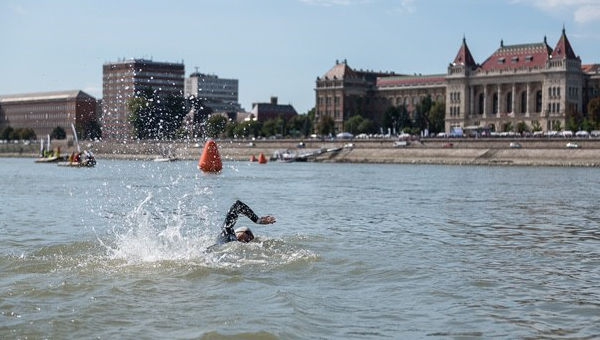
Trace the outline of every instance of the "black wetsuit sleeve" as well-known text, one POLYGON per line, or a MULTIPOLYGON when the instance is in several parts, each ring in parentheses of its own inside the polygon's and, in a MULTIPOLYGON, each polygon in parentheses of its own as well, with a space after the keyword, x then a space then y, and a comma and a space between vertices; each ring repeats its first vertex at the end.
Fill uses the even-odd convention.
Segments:
POLYGON ((253 212, 251 208, 241 201, 237 200, 230 208, 225 218, 222 228, 221 236, 221 240, 224 242, 234 241, 238 239, 235 236, 234 228, 233 228, 237 221, 239 214, 242 214, 246 216, 256 224, 260 218, 253 212))

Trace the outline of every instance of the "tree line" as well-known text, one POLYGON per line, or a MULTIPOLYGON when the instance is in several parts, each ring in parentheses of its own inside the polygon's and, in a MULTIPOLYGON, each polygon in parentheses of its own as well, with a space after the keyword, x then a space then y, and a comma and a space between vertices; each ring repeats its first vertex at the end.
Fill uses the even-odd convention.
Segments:
POLYGON ((431 96, 425 97, 416 107, 415 111, 410 116, 405 106, 390 107, 385 111, 382 122, 376 122, 368 117, 368 113, 355 112, 344 123, 344 131, 336 131, 333 118, 326 116, 316 121, 314 108, 305 114, 298 114, 287 120, 282 116, 265 121, 259 121, 251 115, 247 120, 239 122, 233 117, 221 114, 215 114, 211 108, 206 106, 202 99, 194 97, 187 98, 171 95, 161 96, 151 88, 147 88, 128 101, 128 108, 130 112, 129 121, 133 128, 134 136, 139 139, 148 139, 167 140, 187 138, 253 138, 286 137, 303 138, 315 133, 325 137, 341 132, 349 132, 355 135, 363 133, 372 134, 384 130, 417 134, 426 129, 433 133, 444 131, 445 103, 432 102, 431 96))
MULTIPOLYGON (((130 112, 129 120, 134 130, 135 137, 139 139, 149 139, 166 140, 188 138, 200 139, 225 137, 230 138, 291 137, 300 138, 307 137, 314 133, 324 136, 334 135, 340 132, 347 132, 357 135, 362 133, 369 134, 391 131, 398 133, 420 134, 424 129, 433 134, 445 131, 445 104, 441 102, 434 102, 429 95, 425 97, 415 107, 413 112, 409 112, 405 105, 387 107, 380 122, 374 121, 370 113, 352 112, 343 123, 343 131, 337 131, 332 117, 327 116, 315 121, 315 108, 304 114, 300 114, 286 120, 282 116, 262 122, 251 116, 245 121, 239 122, 233 117, 214 113, 202 99, 193 97, 187 98, 172 95, 158 96, 156 91, 149 88, 139 92, 137 96, 129 100, 128 105, 130 112), (194 113, 192 118, 190 112, 194 113)), ((567 112, 565 128, 572 130, 587 130, 600 129, 600 97, 591 100, 588 105, 586 114, 567 112)), ((500 127, 505 131, 525 132, 540 129, 539 123, 533 122, 530 128, 524 121, 514 124, 509 122, 500 127)))
POLYGON ((32 140, 37 139, 35 132, 32 128, 14 128, 10 126, 7 126, 0 131, 0 140, 32 140))
POLYGON ((193 139, 226 137, 231 138, 240 138, 280 136, 288 136, 299 137, 311 135, 313 128, 314 110, 305 115, 297 115, 288 120, 279 117, 262 122, 256 121, 256 117, 250 116, 248 121, 238 122, 233 118, 220 114, 214 114, 213 110, 207 106, 204 100, 196 97, 185 98, 181 96, 170 95, 160 95, 151 88, 146 88, 138 93, 136 97, 130 99, 127 104, 130 113, 129 120, 133 129, 134 136, 139 139, 169 140, 187 138, 193 139))

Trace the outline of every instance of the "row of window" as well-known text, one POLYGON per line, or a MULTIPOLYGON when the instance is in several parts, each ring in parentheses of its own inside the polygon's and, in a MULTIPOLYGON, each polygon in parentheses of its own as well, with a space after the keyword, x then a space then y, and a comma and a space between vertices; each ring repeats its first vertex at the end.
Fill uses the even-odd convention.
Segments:
POLYGON ((551 98, 560 98, 560 87, 549 87, 548 90, 548 96, 551 98))
POLYGON ((456 102, 460 102, 461 94, 460 92, 450 92, 449 94, 450 98, 450 102, 452 103, 456 102))
POLYGON ((568 90, 567 88, 569 98, 578 98, 579 96, 579 88, 575 87, 568 87, 568 90))
POLYGON ((76 107, 76 103, 70 103, 66 104, 62 104, 58 105, 54 104, 46 104, 48 105, 43 104, 15 105, 10 107, 7 111, 14 114, 26 114, 32 112, 40 112, 38 111, 52 112, 61 111, 59 112, 70 111, 74 111, 76 107))
POLYGON ((548 112, 553 113, 559 113, 560 111, 560 103, 549 103, 548 106, 548 112))
MULTIPOLYGON (((518 63, 519 59, 519 56, 515 56, 511 57, 511 63, 518 63)), ((499 58, 498 59, 498 64, 503 64, 506 62, 506 58, 505 57, 501 57, 499 58)), ((527 62, 531 62, 533 60, 533 56, 529 55, 525 57, 525 61, 527 62)))
POLYGON ((322 113, 324 117, 325 116, 333 116, 334 119, 335 120, 340 120, 343 118, 340 110, 336 109, 334 110, 326 110, 322 113), (333 112, 333 115, 332 114, 333 112))
POLYGON ((333 104, 337 106, 340 102, 340 97, 338 96, 333 97, 329 96, 325 97, 318 97, 318 103, 319 105, 323 105, 324 104, 328 106, 332 104, 332 99, 333 99, 333 103, 333 104))
POLYGON ((451 106, 449 109, 450 113, 449 111, 451 117, 456 117, 460 116, 460 106, 451 106))

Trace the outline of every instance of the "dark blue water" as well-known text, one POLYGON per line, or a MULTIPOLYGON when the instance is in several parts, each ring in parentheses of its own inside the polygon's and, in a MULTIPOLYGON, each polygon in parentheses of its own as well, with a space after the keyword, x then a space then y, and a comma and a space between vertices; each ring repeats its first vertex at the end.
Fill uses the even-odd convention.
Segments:
POLYGON ((244 162, 226 162, 223 174, 208 175, 198 172, 195 162, 162 163, 100 160, 94 169, 74 169, 34 163, 32 159, 0 159, 0 338, 223 338, 282 339, 449 338, 594 338, 600 336, 600 214, 597 201, 600 191, 600 169, 590 168, 496 167, 288 163, 251 164, 244 162), (226 210, 237 199, 247 202, 259 215, 273 214, 279 219, 275 225, 261 226, 241 217, 238 226, 251 226, 257 239, 251 244, 229 244, 206 251, 215 241, 226 210))

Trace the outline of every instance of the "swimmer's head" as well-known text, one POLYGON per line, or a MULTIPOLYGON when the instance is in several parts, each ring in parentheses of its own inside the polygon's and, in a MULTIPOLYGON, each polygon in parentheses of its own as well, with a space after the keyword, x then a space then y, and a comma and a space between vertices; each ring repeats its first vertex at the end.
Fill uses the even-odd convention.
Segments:
POLYGON ((254 238, 254 236, 252 232, 249 228, 245 227, 241 227, 237 229, 236 228, 235 233, 236 237, 238 241, 247 243, 248 242, 252 241, 254 238))

